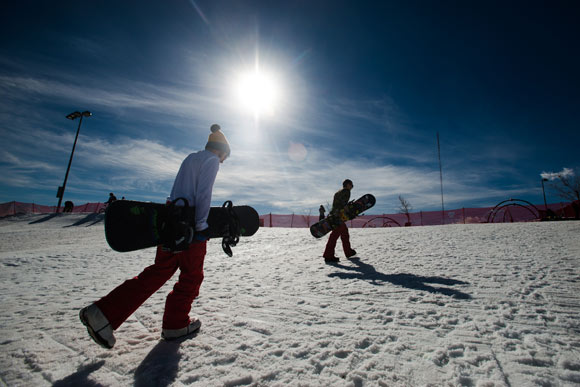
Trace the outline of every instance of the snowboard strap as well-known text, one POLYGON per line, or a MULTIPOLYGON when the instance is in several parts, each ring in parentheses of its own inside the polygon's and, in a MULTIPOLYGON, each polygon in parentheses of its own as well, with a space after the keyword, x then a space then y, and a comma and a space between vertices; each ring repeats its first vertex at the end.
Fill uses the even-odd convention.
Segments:
POLYGON ((222 249, 229 257, 233 257, 233 253, 231 247, 235 247, 239 241, 240 230, 239 221, 237 215, 233 209, 233 205, 232 201, 228 200, 221 207, 226 209, 228 214, 228 228, 222 240, 222 249))
POLYGON ((161 240, 163 243, 163 247, 173 252, 186 250, 189 246, 194 236, 194 229, 192 225, 195 221, 195 207, 190 207, 187 199, 180 197, 167 204, 167 220, 161 227, 161 240), (178 201, 183 201, 184 205, 182 206, 175 206, 178 201))
MULTIPOLYGON (((195 212, 195 207, 190 207, 186 198, 178 198, 167 204, 167 217, 168 221, 161 227, 162 231, 162 235, 163 247, 174 252, 186 250, 189 246, 193 239, 194 234, 195 212), (184 206, 175 206, 178 201, 183 201, 184 206)), ((235 247, 239 241, 240 231, 240 224, 239 219, 233 208, 233 202, 228 200, 221 206, 227 211, 227 224, 222 241, 222 250, 230 257, 234 256, 231 247, 235 247)))

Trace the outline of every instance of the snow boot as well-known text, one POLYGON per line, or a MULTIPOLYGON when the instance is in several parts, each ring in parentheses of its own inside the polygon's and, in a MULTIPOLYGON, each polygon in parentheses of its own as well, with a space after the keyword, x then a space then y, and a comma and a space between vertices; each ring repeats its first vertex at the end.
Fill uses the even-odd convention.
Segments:
POLYGON ((326 263, 335 263, 340 261, 341 260, 337 257, 333 256, 326 257, 326 255, 324 258, 326 263))
POLYGON ((109 349, 113 348, 116 340, 113 334, 113 330, 108 320, 99 308, 94 304, 91 305, 82 309, 79 313, 79 317, 81 321, 86 327, 89 334, 94 341, 103 347, 109 349))
POLYGON ((192 319, 187 327, 179 329, 163 329, 161 335, 164 340, 169 341, 178 339, 189 335, 198 332, 201 326, 201 321, 197 319, 192 319))
POLYGON ((357 252, 353 249, 351 249, 349 253, 345 254, 347 258, 349 258, 353 257, 357 255, 357 252))

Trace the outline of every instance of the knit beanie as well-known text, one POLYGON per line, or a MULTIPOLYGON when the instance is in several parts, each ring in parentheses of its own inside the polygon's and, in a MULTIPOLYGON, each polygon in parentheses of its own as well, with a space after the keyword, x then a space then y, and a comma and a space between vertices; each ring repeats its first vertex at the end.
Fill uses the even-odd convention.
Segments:
POLYGON ((228 158, 230 155, 230 147, 228 142, 225 136, 221 131, 221 127, 217 124, 213 124, 210 128, 211 132, 212 132, 209 136, 208 141, 205 148, 207 150, 215 150, 227 153, 228 158))

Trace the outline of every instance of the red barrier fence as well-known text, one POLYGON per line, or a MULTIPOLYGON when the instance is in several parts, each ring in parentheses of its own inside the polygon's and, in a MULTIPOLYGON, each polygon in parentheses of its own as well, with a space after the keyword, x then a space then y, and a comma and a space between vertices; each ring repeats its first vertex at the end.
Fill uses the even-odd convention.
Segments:
MULTIPOLYGON (((502 202, 497 207, 473 208, 464 208, 444 211, 425 211, 410 213, 409 218, 404 214, 385 214, 363 215, 353 220, 347 222, 348 226, 356 228, 367 227, 394 227, 450 224, 519 222, 536 221, 545 218, 555 218, 578 219, 579 215, 580 201, 569 203, 557 203, 548 205, 548 213, 544 209, 544 205, 522 205, 514 200, 502 202)), ((311 216, 295 214, 286 215, 274 214, 260 215, 260 222, 262 227, 280 227, 299 228, 308 227, 318 221, 318 216, 311 216)), ((52 213, 56 212, 56 206, 48 206, 31 203, 10 202, 0 204, 0 217, 34 213, 52 213)), ((106 206, 104 203, 88 203, 74 207, 71 212, 76 213, 94 213, 103 212, 106 206)))
MULTIPOLYGON (((372 227, 396 227, 450 224, 520 222, 537 221, 548 216, 543 205, 531 206, 524 206, 514 203, 513 205, 504 207, 464 208, 443 211, 425 211, 410 213, 409 218, 404 214, 385 214, 363 215, 346 223, 350 228, 372 227)), ((293 228, 308 227, 318 221, 320 217, 295 214, 288 215, 266 214, 260 216, 261 227, 289 227, 293 228)), ((555 203, 547 206, 552 215, 558 218, 575 218, 579 215, 575 212, 571 203, 555 203)))
MULTIPOLYGON (((36 213, 40 214, 47 213, 54 213, 56 210, 56 206, 49 206, 32 203, 23 203, 14 201, 0 204, 0 217, 10 216, 24 214, 36 213)), ((70 212, 77 213, 96 213, 104 211, 106 205, 103 203, 88 203, 78 206, 74 206, 70 212)), ((64 207, 61 207, 60 211, 64 211, 64 207)))

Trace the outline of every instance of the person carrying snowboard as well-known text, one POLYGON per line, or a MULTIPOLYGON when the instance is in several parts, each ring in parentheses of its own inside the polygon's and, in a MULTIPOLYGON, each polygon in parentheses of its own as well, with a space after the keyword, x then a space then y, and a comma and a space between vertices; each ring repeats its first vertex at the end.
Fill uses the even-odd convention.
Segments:
POLYGON ((80 311, 79 316, 94 341, 106 348, 112 348, 116 341, 113 332, 174 274, 179 268, 180 272, 178 281, 166 298, 161 337, 167 340, 171 340, 186 336, 200 329, 201 323, 198 319, 190 318, 189 314, 193 301, 198 295, 204 276, 203 267, 206 250, 208 224, 207 219, 209 213, 213 186, 219 167, 230 155, 230 146, 219 125, 213 124, 205 150, 190 154, 182 163, 174 183, 169 200, 173 201, 178 198, 186 198, 190 206, 195 207, 195 233, 192 243, 182 251, 173 251, 169 248, 158 245, 154 264, 144 269, 138 276, 124 282, 104 297, 80 311))
POLYGON ((109 205, 113 202, 117 200, 116 196, 112 193, 110 193, 109 196, 108 200, 104 203, 107 205, 109 205))
MULTIPOLYGON (((356 255, 356 251, 351 248, 348 229, 346 223, 342 223, 339 227, 333 230, 330 234, 323 256, 326 262, 338 262, 339 258, 334 255, 336 243, 339 237, 341 238, 344 252, 346 257, 349 258, 356 255)), ((343 181, 343 188, 334 194, 332 209, 329 216, 336 214, 346 207, 350 198, 350 192, 353 187, 353 183, 349 178, 343 181)))

